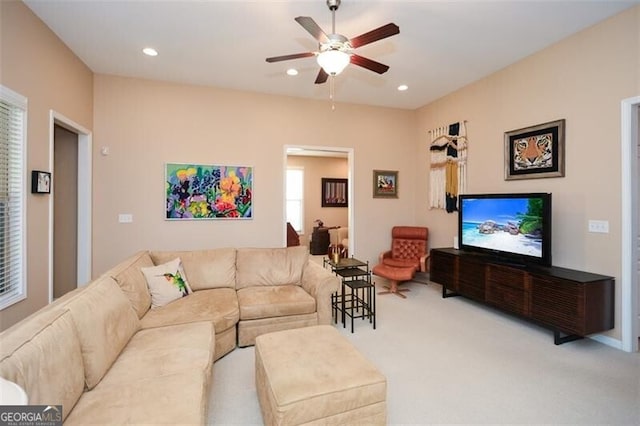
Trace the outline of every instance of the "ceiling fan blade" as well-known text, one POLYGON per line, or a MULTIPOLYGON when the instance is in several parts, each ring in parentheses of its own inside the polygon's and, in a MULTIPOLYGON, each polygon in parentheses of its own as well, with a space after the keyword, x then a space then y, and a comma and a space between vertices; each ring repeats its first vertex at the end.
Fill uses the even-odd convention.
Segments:
POLYGON ((389 68, 389 66, 383 64, 361 56, 356 54, 352 54, 350 61, 352 64, 357 65, 380 74, 385 73, 389 68))
POLYGON ((327 43, 329 40, 326 34, 311 17, 299 16, 294 19, 307 31, 320 43, 327 43))
POLYGON ((390 23, 368 32, 350 39, 350 43, 353 48, 357 48, 364 45, 369 44, 382 39, 398 34, 400 31, 398 26, 394 23, 390 23))
POLYGON ((266 58, 266 61, 270 63, 289 60, 302 58, 311 57, 316 55, 316 53, 312 52, 304 52, 306 53, 302 53, 286 55, 266 58))
POLYGON ((328 74, 323 70, 325 69, 320 68, 320 70, 315 81, 315 84, 321 84, 326 82, 328 78, 328 74))

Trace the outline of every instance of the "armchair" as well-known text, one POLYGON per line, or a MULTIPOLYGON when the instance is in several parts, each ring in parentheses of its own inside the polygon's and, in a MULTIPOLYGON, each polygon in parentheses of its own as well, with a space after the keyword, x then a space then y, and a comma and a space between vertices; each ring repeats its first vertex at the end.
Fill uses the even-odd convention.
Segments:
POLYGON ((396 226, 392 228, 392 239, 391 250, 381 253, 379 257, 379 263, 372 270, 373 274, 390 280, 390 286, 384 286, 388 289, 377 294, 387 294, 392 293, 404 298, 402 292, 409 291, 408 289, 399 289, 397 285, 401 282, 411 280, 417 271, 426 272, 428 269, 428 228, 424 227, 402 226, 396 226))

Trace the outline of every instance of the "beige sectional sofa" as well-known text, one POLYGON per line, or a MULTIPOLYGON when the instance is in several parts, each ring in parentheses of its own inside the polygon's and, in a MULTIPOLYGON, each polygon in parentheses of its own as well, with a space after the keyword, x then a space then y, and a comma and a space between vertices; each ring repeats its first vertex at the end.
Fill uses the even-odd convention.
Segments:
POLYGON ((274 249, 233 248, 209 250, 172 252, 146 251, 138 253, 116 266, 88 285, 68 294, 0 334, 0 376, 18 384, 28 393, 30 405, 62 405, 66 424, 162 423, 201 424, 207 420, 207 405, 214 361, 240 346, 253 345, 257 336, 268 332, 331 323, 330 294, 337 290, 339 281, 333 274, 309 260, 306 247, 274 249), (151 296, 141 268, 162 264, 179 256, 193 293, 161 307, 151 309, 151 296))

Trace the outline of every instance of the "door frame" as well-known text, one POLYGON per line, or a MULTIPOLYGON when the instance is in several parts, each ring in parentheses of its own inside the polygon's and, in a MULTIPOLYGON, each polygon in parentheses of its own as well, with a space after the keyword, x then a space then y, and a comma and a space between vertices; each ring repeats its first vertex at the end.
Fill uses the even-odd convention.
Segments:
POLYGON ((287 159, 289 150, 312 151, 323 151, 329 153, 335 152, 340 153, 347 153, 348 177, 347 175, 348 183, 347 187, 348 195, 348 219, 349 239, 348 253, 355 253, 355 230, 354 221, 355 203, 353 187, 354 165, 354 149, 345 147, 298 145, 284 145, 283 150, 283 188, 282 192, 283 196, 283 246, 286 247, 287 239, 286 199, 286 181, 287 159))
POLYGON ((640 96, 624 99, 621 104, 621 168, 622 172, 621 231, 621 308, 622 350, 629 352, 637 352, 639 331, 638 318, 639 314, 638 293, 638 262, 639 258, 638 247, 639 235, 638 194, 638 159, 640 96))
MULTIPOLYGON (((90 282, 92 274, 92 150, 92 132, 54 110, 50 110, 49 161, 49 170, 54 171, 53 178, 55 180, 54 161, 54 126, 58 125, 78 135, 78 151, 77 224, 77 285, 81 286, 90 282)), ((53 248, 54 226, 54 211, 53 202, 55 194, 54 186, 52 186, 49 202, 49 239, 48 243, 49 251, 49 268, 48 272, 49 290, 49 304, 53 301, 54 290, 53 285, 53 248)))

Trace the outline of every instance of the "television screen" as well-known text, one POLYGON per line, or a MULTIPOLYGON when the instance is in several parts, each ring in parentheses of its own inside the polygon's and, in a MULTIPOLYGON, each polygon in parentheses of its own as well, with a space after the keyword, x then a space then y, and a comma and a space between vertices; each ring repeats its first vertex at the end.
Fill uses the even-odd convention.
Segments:
POLYGON ((541 193, 531 193, 527 194, 479 194, 475 195, 467 194, 460 196, 459 228, 460 248, 489 252, 494 255, 505 257, 504 261, 529 262, 550 265, 551 261, 550 245, 551 241, 551 194, 541 193))

